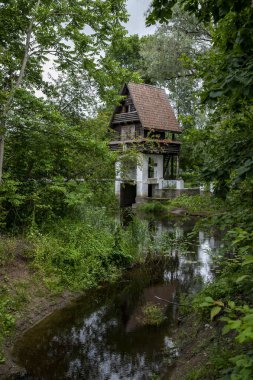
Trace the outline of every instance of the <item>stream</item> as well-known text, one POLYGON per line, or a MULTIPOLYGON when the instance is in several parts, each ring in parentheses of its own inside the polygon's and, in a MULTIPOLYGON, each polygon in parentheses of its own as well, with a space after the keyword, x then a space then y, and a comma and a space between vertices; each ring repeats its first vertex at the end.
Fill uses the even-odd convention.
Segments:
POLYGON ((144 265, 136 267, 126 272, 123 277, 113 284, 105 285, 95 290, 89 290, 81 297, 73 302, 69 306, 55 312, 25 333, 17 343, 14 349, 14 355, 16 362, 26 370, 25 374, 14 379, 59 380, 67 379, 104 380, 132 380, 159 379, 169 379, 173 369, 173 364, 178 354, 173 338, 177 331, 179 323, 178 316, 178 303, 182 294, 189 294, 198 292, 204 284, 212 280, 212 254, 216 250, 218 243, 216 239, 201 232, 197 236, 188 234, 193 230, 195 220, 190 219, 179 223, 174 220, 156 220, 150 221, 150 232, 154 237, 166 234, 174 238, 174 242, 168 253, 149 261, 144 265), (158 326, 147 323, 145 316, 145 306, 154 306, 158 308, 164 317, 162 323, 158 326))

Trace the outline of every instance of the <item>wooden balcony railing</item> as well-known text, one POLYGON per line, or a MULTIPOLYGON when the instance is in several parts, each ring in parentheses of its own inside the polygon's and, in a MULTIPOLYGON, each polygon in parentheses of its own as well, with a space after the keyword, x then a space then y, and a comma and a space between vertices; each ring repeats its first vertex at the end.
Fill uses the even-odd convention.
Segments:
POLYGON ((135 122, 139 121, 139 117, 136 111, 132 112, 125 113, 115 114, 112 121, 112 124, 124 123, 135 122))
POLYGON ((140 139, 133 140, 111 141, 109 145, 112 151, 124 151, 132 147, 137 150, 144 153, 157 154, 179 154, 180 148, 181 143, 177 141, 163 140, 153 140, 151 141, 147 139, 140 139))

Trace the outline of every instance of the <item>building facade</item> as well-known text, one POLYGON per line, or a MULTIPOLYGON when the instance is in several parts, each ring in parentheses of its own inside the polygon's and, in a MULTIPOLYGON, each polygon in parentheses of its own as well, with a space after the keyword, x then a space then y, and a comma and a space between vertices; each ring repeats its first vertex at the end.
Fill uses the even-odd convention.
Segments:
POLYGON ((146 198, 159 197, 159 191, 169 188, 181 189, 183 186, 183 182, 179 180, 179 156, 181 143, 175 137, 181 133, 181 129, 164 90, 150 85, 130 83, 124 85, 120 93, 124 97, 119 106, 116 107, 110 122, 110 126, 112 133, 112 137, 110 143, 110 150, 121 152, 119 159, 115 166, 116 173, 115 184, 115 192, 122 206, 127 206, 140 201, 146 198), (131 156, 130 151, 134 157, 131 162, 131 156))

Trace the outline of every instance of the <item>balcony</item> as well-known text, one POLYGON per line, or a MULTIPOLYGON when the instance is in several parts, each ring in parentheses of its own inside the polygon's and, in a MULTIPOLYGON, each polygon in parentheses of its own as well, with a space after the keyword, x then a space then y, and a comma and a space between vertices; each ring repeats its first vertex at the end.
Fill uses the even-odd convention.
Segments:
POLYGON ((179 141, 169 140, 154 140, 142 138, 137 138, 137 139, 111 141, 109 144, 111 151, 125 151, 128 149, 133 148, 141 152, 149 154, 170 154, 175 155, 179 154, 180 150, 181 143, 179 141))
POLYGON ((115 114, 111 123, 113 126, 113 124, 128 123, 138 122, 139 121, 139 117, 136 111, 132 112, 125 113, 115 114))

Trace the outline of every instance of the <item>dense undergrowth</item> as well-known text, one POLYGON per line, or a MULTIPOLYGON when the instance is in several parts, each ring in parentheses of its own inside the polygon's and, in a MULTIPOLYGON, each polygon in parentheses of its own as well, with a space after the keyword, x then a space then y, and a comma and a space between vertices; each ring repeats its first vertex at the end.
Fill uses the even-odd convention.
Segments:
POLYGON ((81 291, 94 287, 104 282, 115 282, 122 273, 122 270, 136 263, 143 263, 149 258, 167 252, 172 243, 172 237, 162 234, 156 237, 151 237, 148 223, 130 215, 130 219, 124 225, 120 215, 103 207, 96 207, 85 204, 77 208, 67 217, 59 218, 57 222, 48 222, 40 226, 32 224, 27 232, 19 236, 15 235, 4 235, 0 240, 0 275, 3 280, 3 284, 0 289, 0 361, 4 361, 3 351, 1 351, 5 338, 11 334, 15 327, 15 320, 32 298, 38 296, 48 297, 52 295, 62 294, 66 289, 72 292, 81 291), (19 272, 25 269, 26 275, 16 279, 9 275, 10 268, 15 268, 19 272))
MULTIPOLYGON (((0 308, 0 346, 15 327, 15 318, 29 301, 29 286, 40 288, 42 284, 51 294, 59 294, 66 290, 78 291, 93 287, 104 281, 115 281, 121 274, 123 269, 137 262, 145 262, 149 257, 168 253, 173 245, 173 239, 167 234, 155 237, 150 234, 148 223, 132 217, 123 226, 120 218, 115 216, 115 211, 109 213, 106 208, 82 205, 67 217, 59 218, 57 222, 49 222, 39 227, 33 223, 22 238, 3 236, 0 242, 0 264, 2 272, 18 260, 24 262, 31 276, 27 280, 9 281, 7 274, 1 287, 0 308)), ((218 230, 223 231, 222 244, 215 259, 215 280, 201 291, 198 295, 188 299, 191 308, 184 307, 182 313, 198 319, 204 324, 211 324, 220 331, 222 335, 209 350, 208 365, 193 370, 186 375, 188 380, 214 379, 249 380, 253 375, 253 357, 252 353, 253 331, 253 310, 252 281, 253 267, 252 222, 252 207, 249 199, 242 204, 240 192, 233 191, 225 202, 213 197, 181 197, 163 204, 143 206, 141 210, 152 211, 156 210, 163 214, 174 207, 184 207, 188 210, 205 210, 208 216, 198 222, 195 229, 218 230)), ((3 352, 0 358, 4 362, 3 352)))
POLYGON ((206 286, 200 293, 183 300, 183 304, 188 303, 189 307, 181 307, 181 311, 184 316, 188 315, 189 320, 194 319, 202 329, 210 324, 217 330, 217 336, 212 342, 208 341, 200 343, 202 348, 208 349, 208 356, 202 366, 193 369, 186 375, 185 380, 217 379, 222 380, 249 380, 253 378, 253 295, 252 291, 253 279, 253 209, 251 193, 243 189, 231 191, 225 201, 213 195, 188 196, 184 195, 175 199, 161 203, 157 202, 141 205, 140 209, 145 212, 160 211, 167 213, 176 208, 184 208, 187 213, 201 213, 206 217, 200 219, 195 227, 196 233, 199 229, 209 231, 220 231, 222 235, 222 243, 214 259, 215 271, 214 281, 206 286))
MULTIPOLYGON (((253 225, 251 195, 244 193, 244 202, 242 202, 242 193, 238 191, 232 191, 225 202, 217 201, 213 198, 214 202, 211 210, 214 214, 200 221, 201 228, 206 230, 217 229, 223 231, 222 244, 215 259, 215 278, 213 282, 205 287, 197 296, 188 300, 191 307, 181 311, 193 315, 204 323, 211 323, 216 328, 221 329, 221 336, 214 342, 208 358, 207 364, 202 368, 195 369, 187 375, 186 380, 214 379, 249 380, 253 378, 253 295, 252 291, 253 275, 253 225), (218 212, 222 209, 223 213, 215 213, 215 208, 218 212)), ((182 203, 191 209, 199 208, 199 197, 191 197, 186 201, 185 197, 182 203)), ((174 203, 181 204, 179 198, 174 203)))
MULTIPOLYGON (((40 228, 33 225, 26 234, 21 237, 13 236, 3 236, 0 241, 0 266, 2 283, 0 290, 0 346, 3 345, 4 338, 10 334, 15 325, 15 317, 29 299, 30 288, 39 287, 48 289, 51 294, 60 294, 66 290, 79 291, 96 286, 103 281, 113 281, 117 279, 122 269, 136 260, 139 250, 139 241, 135 240, 144 234, 138 234, 138 226, 127 228, 123 230, 119 221, 109 215, 105 208, 86 207, 78 210, 77 214, 61 219, 56 223, 49 223, 40 228), (24 266, 29 273, 29 278, 23 279, 21 274, 21 279, 8 278, 9 268, 16 266, 19 273, 24 266), (34 284, 39 279, 41 284, 34 284), (26 282, 26 289, 23 283, 26 282)), ((0 355, 0 361, 4 361, 3 351, 0 355)))

